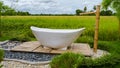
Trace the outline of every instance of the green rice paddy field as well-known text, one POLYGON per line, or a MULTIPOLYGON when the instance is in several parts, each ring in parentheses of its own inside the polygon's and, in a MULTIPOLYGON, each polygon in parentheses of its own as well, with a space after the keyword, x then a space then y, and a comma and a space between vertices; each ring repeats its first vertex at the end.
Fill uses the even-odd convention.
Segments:
MULTIPOLYGON (((73 29, 85 27, 87 29, 81 34, 83 35, 79 37, 76 42, 83 42, 88 43, 93 47, 94 32, 95 28, 95 16, 3 16, 1 17, 0 28, 0 41, 7 40, 9 39, 14 40, 27 41, 36 40, 33 35, 30 29, 30 26, 35 26, 43 28, 63 29, 73 29)), ((120 66, 120 45, 118 29, 118 21, 116 17, 114 16, 101 16, 100 20, 99 29, 99 37, 98 48, 104 50, 105 50, 111 53, 110 58, 109 56, 104 58, 104 56, 102 59, 98 59, 98 61, 94 62, 91 61, 86 64, 86 65, 91 66, 86 68, 92 68, 92 66, 98 68, 119 68, 120 66), (89 64, 90 63, 92 64, 89 64)))
MULTIPOLYGON (((80 38, 76 41, 79 42, 81 41, 86 42, 90 40, 93 40, 94 35, 95 23, 95 16, 2 16, 1 19, 0 32, 1 30, 1 36, 0 40, 12 39, 23 40, 23 39, 28 41, 31 40, 35 40, 35 39, 30 29, 30 26, 35 26, 43 28, 51 28, 56 29, 54 28, 61 29, 74 29, 78 28, 85 27, 86 29, 83 33, 80 40, 80 38)), ((116 17, 114 16, 101 16, 100 20, 99 29, 99 40, 106 41, 118 40, 118 21, 116 17)))

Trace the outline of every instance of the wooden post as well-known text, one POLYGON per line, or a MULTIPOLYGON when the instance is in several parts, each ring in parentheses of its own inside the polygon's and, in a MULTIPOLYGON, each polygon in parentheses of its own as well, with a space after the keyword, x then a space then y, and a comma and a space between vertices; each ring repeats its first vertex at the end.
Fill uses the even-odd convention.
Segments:
POLYGON ((96 54, 97 52, 98 40, 99 25, 100 15, 100 5, 97 5, 96 8, 96 21, 95 28, 94 41, 94 45, 93 49, 94 48, 93 50, 96 54))
POLYGON ((118 39, 120 40, 120 18, 119 19, 119 24, 118 29, 119 27, 118 32, 119 30, 118 35, 119 33, 118 37, 119 37, 118 39))
POLYGON ((80 15, 90 14, 94 14, 95 13, 96 15, 96 19, 95 28, 94 41, 94 45, 93 50, 96 54, 97 52, 98 41, 98 37, 99 27, 100 13, 100 5, 97 5, 96 8, 96 12, 91 12, 85 13, 80 13, 80 15))

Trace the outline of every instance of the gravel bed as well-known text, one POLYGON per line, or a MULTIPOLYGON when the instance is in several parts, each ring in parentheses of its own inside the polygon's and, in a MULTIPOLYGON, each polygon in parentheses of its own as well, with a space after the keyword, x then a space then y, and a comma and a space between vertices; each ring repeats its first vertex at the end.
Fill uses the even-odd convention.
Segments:
POLYGON ((25 60, 27 61, 34 62, 48 61, 49 61, 56 55, 52 54, 49 54, 39 53, 25 52, 14 52, 5 50, 5 54, 4 58, 11 59, 25 60))
POLYGON ((7 41, 0 42, 0 47, 5 50, 9 50, 14 47, 19 45, 23 42, 15 41, 5 40, 7 41))

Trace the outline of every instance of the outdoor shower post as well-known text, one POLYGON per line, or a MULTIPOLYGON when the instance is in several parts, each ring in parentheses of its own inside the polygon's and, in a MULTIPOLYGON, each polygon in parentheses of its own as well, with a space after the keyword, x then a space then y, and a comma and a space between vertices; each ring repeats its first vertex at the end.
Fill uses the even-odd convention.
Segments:
POLYGON ((90 12, 84 13, 80 13, 80 15, 93 14, 97 15, 96 16, 95 31, 94 38, 94 43, 93 50, 96 54, 97 52, 98 41, 98 37, 99 27, 100 15, 100 5, 97 5, 96 8, 96 12, 90 12))
POLYGON ((96 54, 97 52, 98 41, 98 37, 99 27, 100 15, 100 5, 97 5, 96 8, 96 19, 95 28, 94 41, 94 45, 93 49, 94 48, 93 50, 96 54))

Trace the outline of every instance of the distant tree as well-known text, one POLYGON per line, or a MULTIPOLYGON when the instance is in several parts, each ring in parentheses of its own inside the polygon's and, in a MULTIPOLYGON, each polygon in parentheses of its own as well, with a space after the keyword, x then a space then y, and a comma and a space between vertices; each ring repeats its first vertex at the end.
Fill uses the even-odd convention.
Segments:
POLYGON ((87 7, 85 5, 84 10, 85 13, 87 11, 87 7))
POLYGON ((9 9, 11 10, 7 10, 7 11, 3 13, 6 15, 11 15, 9 16, 16 15, 16 11, 13 9, 9 9))
POLYGON ((93 10, 90 10, 90 12, 93 12, 93 10))
POLYGON ((115 17, 116 13, 116 12, 114 12, 113 14, 115 17))
POLYGON ((109 16, 113 15, 113 12, 110 10, 102 10, 100 13, 100 15, 105 16, 109 16))
POLYGON ((113 15, 113 12, 111 10, 107 10, 106 12, 108 16, 109 14, 109 16, 113 15))
POLYGON ((78 9, 76 11, 76 15, 80 15, 81 12, 84 12, 82 10, 78 9))
MULTIPOLYGON (((5 15, 3 16, 7 15, 11 15, 9 16, 16 15, 30 15, 30 13, 29 12, 25 12, 19 11, 17 12, 12 8, 8 6, 3 4, 4 3, 0 1, 0 12, 1 10, 0 15, 5 15)), ((19 0, 14 0, 17 1, 19 0)))
POLYGON ((94 5, 93 10, 96 10, 96 6, 95 7, 94 5))
POLYGON ((120 0, 103 0, 102 3, 102 7, 107 10, 109 8, 107 7, 111 7, 115 12, 116 10, 116 15, 119 21, 119 40, 120 38, 120 0))
POLYGON ((0 7, 1 15, 15 15, 16 13, 17 12, 13 9, 3 4, 4 3, 0 1, 0 7))
POLYGON ((30 13, 29 12, 25 12, 26 15, 30 15, 30 13))
POLYGON ((100 13, 100 15, 105 16, 106 15, 105 12, 106 14, 105 10, 102 10, 100 13))

